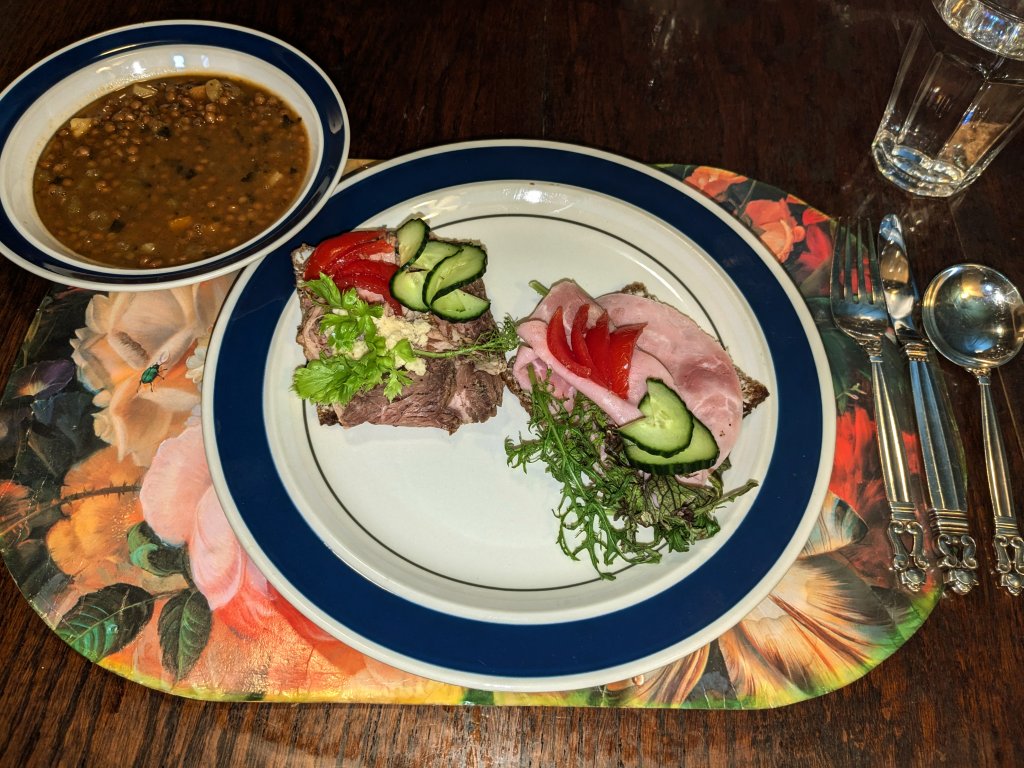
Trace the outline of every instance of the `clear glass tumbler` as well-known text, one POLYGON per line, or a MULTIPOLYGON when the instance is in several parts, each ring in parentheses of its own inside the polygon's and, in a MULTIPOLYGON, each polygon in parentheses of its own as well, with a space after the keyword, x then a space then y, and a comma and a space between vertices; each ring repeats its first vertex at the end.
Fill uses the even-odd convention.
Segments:
POLYGON ((994 0, 934 0, 924 3, 902 58, 890 99, 872 145, 872 155, 880 172, 898 186, 914 194, 943 198, 963 190, 979 176, 1024 122, 1024 0, 1001 2, 994 0))

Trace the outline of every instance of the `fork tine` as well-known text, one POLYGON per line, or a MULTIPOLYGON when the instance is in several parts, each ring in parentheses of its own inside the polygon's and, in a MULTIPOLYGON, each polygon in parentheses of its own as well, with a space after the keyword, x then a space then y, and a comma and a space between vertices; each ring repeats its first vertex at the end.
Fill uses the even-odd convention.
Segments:
POLYGON ((853 245, 857 284, 856 301, 861 304, 871 304, 871 298, 865 272, 865 219, 857 219, 855 241, 853 245))
POLYGON ((848 301, 855 303, 859 302, 859 292, 861 284, 859 258, 859 231, 857 219, 852 219, 846 223, 846 236, 844 246, 844 257, 845 273, 844 280, 845 296, 848 301), (857 291, 854 290, 854 280, 856 280, 857 291))
POLYGON ((872 303, 878 306, 883 306, 885 301, 884 297, 883 286, 880 274, 880 268, 878 255, 876 230, 871 225, 871 221, 866 219, 867 231, 867 243, 868 267, 870 272, 871 290, 871 297, 872 303))

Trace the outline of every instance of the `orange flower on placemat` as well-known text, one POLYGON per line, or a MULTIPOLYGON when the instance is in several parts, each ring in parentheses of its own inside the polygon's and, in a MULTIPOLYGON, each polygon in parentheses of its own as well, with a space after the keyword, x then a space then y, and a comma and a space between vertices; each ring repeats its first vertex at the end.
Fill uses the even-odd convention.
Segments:
POLYGON ((791 270, 794 279, 800 286, 805 296, 827 296, 829 292, 831 259, 833 244, 832 238, 828 231, 828 223, 805 225, 804 250, 797 259, 791 270))
POLYGON ((119 459, 115 448, 104 448, 72 468, 65 477, 61 504, 66 517, 53 525, 46 538, 51 557, 60 570, 71 577, 73 588, 65 600, 117 583, 131 584, 148 590, 157 591, 185 584, 179 576, 159 576, 136 567, 130 560, 127 532, 143 518, 135 496, 143 470, 127 459, 119 459))
POLYGON ((784 200, 769 200, 760 199, 751 201, 744 207, 743 216, 750 224, 755 232, 781 263, 788 258, 796 243, 803 241, 806 229, 793 217, 789 204, 784 200))
POLYGON ((830 486, 830 490, 841 499, 849 501, 857 500, 857 507, 862 517, 885 503, 885 494, 875 433, 875 423, 869 411, 863 408, 849 408, 837 416, 836 427, 837 434, 834 465, 830 486))
POLYGON ((746 177, 727 171, 705 166, 699 166, 684 180, 690 185, 700 190, 711 197, 716 198, 723 194, 727 188, 734 184, 746 181, 746 177))
POLYGON ((78 330, 72 344, 79 377, 83 384, 95 393, 94 404, 100 408, 94 422, 97 435, 118 449, 120 456, 130 455, 140 466, 147 466, 162 439, 180 431, 188 415, 199 402, 199 390, 189 374, 187 359, 196 349, 197 341, 204 345, 233 277, 227 276, 190 286, 152 292, 99 294, 92 299, 86 313, 86 326, 78 330))
MULTIPOLYGON (((835 459, 830 488, 835 495, 852 505, 869 526, 862 545, 848 555, 863 578, 875 584, 890 586, 893 582, 888 541, 886 536, 889 508, 886 499, 876 435, 875 421, 868 410, 851 407, 838 416, 836 424, 837 435, 835 459)), ((904 433, 909 467, 912 475, 920 476, 922 469, 919 462, 916 436, 904 433)), ((925 527, 926 548, 930 547, 930 531, 925 527)))

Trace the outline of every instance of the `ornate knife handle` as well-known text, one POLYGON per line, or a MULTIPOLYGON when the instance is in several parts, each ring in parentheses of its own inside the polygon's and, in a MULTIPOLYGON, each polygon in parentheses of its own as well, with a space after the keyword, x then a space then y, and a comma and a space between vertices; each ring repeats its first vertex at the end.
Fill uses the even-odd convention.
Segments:
POLYGON ((1024 545, 1013 509, 1013 499, 1007 473, 1005 450, 995 415, 991 394, 990 379, 986 372, 977 373, 983 416, 983 435, 986 457, 986 463, 994 516, 995 534, 993 542, 996 556, 996 571, 1000 576, 1000 585, 1016 596, 1024 592, 1024 545))
POLYGON ((965 595, 978 583, 976 554, 977 550, 975 541, 969 532, 966 515, 958 510, 945 510, 933 508, 930 516, 933 527, 938 531, 937 542, 940 558, 937 563, 943 574, 943 582, 946 588, 957 594, 965 595))
POLYGON ((892 567, 904 587, 913 592, 919 591, 925 582, 925 572, 929 565, 924 552, 924 530, 916 518, 914 504, 890 503, 891 515, 887 529, 887 534, 893 554, 892 567), (911 546, 909 551, 902 540, 905 535, 910 536, 911 546))
POLYGON ((883 478, 891 512, 887 533, 892 551, 892 567, 904 588, 914 592, 919 591, 925 582, 925 572, 929 565, 924 553, 924 531, 916 516, 909 489, 909 468, 898 422, 883 369, 880 343, 877 348, 870 350, 869 358, 871 363, 876 423, 883 478), (909 536, 911 544, 908 550, 904 542, 904 536, 909 536))
POLYGON ((936 536, 938 566, 942 572, 944 587, 959 595, 967 594, 978 583, 976 554, 977 546, 970 532, 967 516, 962 508, 966 497, 966 488, 960 470, 962 458, 955 425, 951 420, 951 408, 940 396, 931 366, 929 349, 925 344, 912 342, 905 345, 904 350, 908 360, 915 413, 930 504, 930 521, 936 536))

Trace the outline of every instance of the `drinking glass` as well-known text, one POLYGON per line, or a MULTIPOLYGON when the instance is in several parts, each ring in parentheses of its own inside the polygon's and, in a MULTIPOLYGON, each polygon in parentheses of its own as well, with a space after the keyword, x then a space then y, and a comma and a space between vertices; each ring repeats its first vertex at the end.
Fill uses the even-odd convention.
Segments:
POLYGON ((907 44, 887 107, 872 145, 872 154, 879 171, 896 185, 912 193, 932 197, 947 197, 963 190, 979 176, 1024 123, 1024 0, 932 0, 924 3, 907 44))

